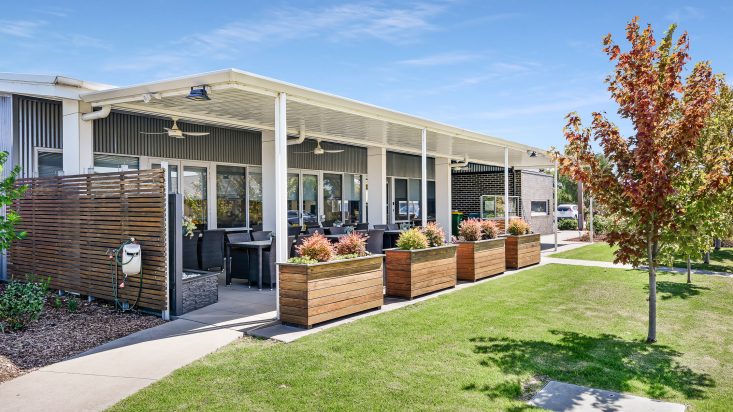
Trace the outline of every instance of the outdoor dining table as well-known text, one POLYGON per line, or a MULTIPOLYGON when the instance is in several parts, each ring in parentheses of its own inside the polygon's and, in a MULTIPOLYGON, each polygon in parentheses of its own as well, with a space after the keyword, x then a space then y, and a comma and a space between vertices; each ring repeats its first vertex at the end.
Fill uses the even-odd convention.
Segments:
POLYGON ((263 240, 261 241, 230 242, 229 241, 226 253, 226 266, 227 276, 231 270, 231 248, 238 248, 257 249, 258 253, 258 289, 262 290, 263 261, 262 256, 263 249, 271 247, 271 240, 263 240))

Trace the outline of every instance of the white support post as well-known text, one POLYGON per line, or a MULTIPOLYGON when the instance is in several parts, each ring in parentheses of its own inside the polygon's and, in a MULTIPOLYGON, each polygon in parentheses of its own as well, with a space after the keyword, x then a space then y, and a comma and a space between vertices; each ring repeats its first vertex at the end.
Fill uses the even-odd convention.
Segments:
MULTIPOLYGON (((287 263, 288 250, 290 246, 288 243, 287 214, 287 134, 286 105, 287 97, 285 93, 278 93, 275 103, 275 207, 276 263, 287 263)), ((279 267, 276 268, 276 304, 277 318, 280 318, 279 283, 279 267)))
POLYGON ((594 235, 593 218, 594 220, 593 213, 593 197, 590 197, 589 202, 590 225, 589 232, 590 244, 594 243, 594 235))
POLYGON ((509 198, 509 150, 507 146, 504 149, 504 228, 506 233, 508 227, 509 221, 509 209, 510 205, 509 198))
POLYGON ((421 224, 424 228, 427 224, 427 154, 427 129, 423 128, 421 132, 421 197, 420 206, 421 224))
POLYGON ((558 249, 558 220, 557 216, 558 206, 558 164, 556 160, 554 165, 553 180, 554 197, 553 208, 553 214, 554 246, 554 250, 557 251, 558 249))
POLYGON ((276 209, 275 205, 277 193, 275 189, 275 176, 276 172, 275 157, 275 134, 273 131, 263 130, 262 135, 261 152, 262 166, 261 170, 262 176, 262 198, 263 206, 262 208, 263 230, 271 231, 275 231, 276 219, 276 209))
POLYGON ((386 211, 387 207, 387 180, 386 157, 386 149, 381 147, 368 147, 367 152, 368 204, 368 221, 371 225, 388 223, 386 211))
POLYGON ((82 120, 83 113, 92 111, 91 106, 78 100, 68 99, 62 100, 62 124, 63 146, 63 170, 66 175, 70 175, 86 173, 89 168, 93 167, 93 162, 92 121, 86 121, 82 120))
POLYGON ((452 224, 451 220, 452 204, 452 181, 451 158, 435 158, 435 175, 436 209, 436 223, 441 226, 446 234, 446 241, 452 238, 452 224))

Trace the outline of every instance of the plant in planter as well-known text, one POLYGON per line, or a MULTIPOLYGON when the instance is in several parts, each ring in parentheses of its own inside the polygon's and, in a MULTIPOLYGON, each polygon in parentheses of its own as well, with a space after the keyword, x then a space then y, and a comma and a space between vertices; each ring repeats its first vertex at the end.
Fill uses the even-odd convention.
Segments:
POLYGON ((296 250, 300 256, 289 259, 287 263, 279 264, 280 274, 280 286, 281 320, 286 323, 301 325, 309 328, 318 323, 355 313, 383 306, 383 255, 368 255, 366 251, 366 239, 357 232, 343 237, 335 246, 326 238, 319 234, 312 235, 296 250))
POLYGON ((540 243, 540 235, 532 233, 530 225, 521 218, 513 218, 509 223, 507 228, 506 245, 506 266, 510 268, 519 268, 539 263, 541 250, 540 243))
POLYGON ((462 222, 459 226, 459 237, 457 243, 457 277, 461 280, 475 281, 483 278, 505 272, 505 242, 503 238, 497 238, 498 228, 494 221, 481 221, 477 219, 469 219, 462 222))
POLYGON ((396 242, 397 248, 386 250, 387 274, 386 272, 387 283, 386 287, 387 295, 411 299, 418 296, 435 291, 452 287, 456 285, 456 246, 451 244, 445 244, 444 234, 441 228, 434 224, 429 224, 423 229, 411 229, 402 233, 396 242))

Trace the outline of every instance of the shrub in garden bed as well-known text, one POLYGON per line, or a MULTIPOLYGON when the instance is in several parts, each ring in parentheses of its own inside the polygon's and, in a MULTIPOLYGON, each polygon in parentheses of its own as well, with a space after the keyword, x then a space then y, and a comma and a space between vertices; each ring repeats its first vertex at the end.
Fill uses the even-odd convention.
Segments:
POLYGON ((558 230, 577 230, 578 228, 578 223, 576 219, 561 219, 559 220, 558 221, 558 230))
POLYGON ((14 329, 23 329, 31 322, 38 319, 43 310, 48 289, 49 279, 42 280, 32 275, 28 275, 26 281, 21 281, 14 279, 9 282, 0 298, 0 332, 7 328, 14 329))

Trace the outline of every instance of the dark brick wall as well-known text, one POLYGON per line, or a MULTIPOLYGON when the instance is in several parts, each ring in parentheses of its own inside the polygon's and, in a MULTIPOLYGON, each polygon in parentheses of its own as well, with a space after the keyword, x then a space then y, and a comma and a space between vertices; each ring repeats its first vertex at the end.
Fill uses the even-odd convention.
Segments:
MULTIPOLYGON (((547 234, 552 233, 553 215, 531 216, 531 201, 549 200, 549 208, 552 212, 553 189, 552 184, 552 176, 543 173, 531 171, 510 170, 509 179, 509 196, 520 196, 522 207, 521 214, 530 223, 535 233, 547 234)), ((453 173, 452 178, 452 209, 466 213, 480 213, 480 195, 504 195, 504 175, 502 170, 501 172, 464 173, 453 173)))

